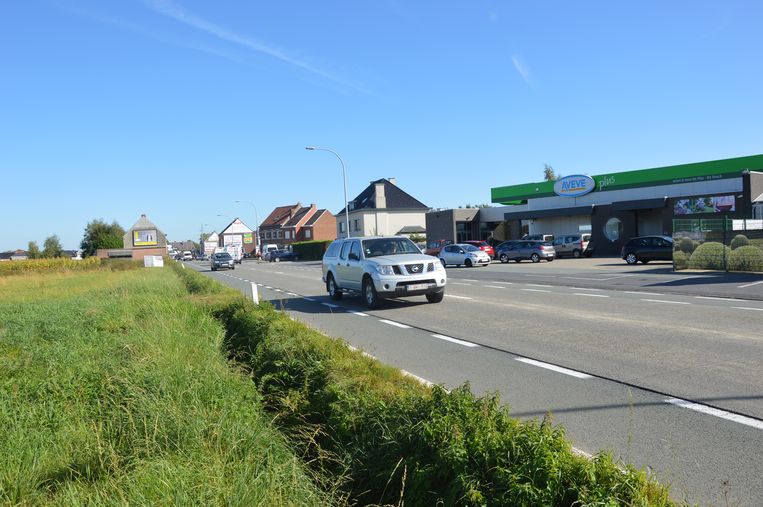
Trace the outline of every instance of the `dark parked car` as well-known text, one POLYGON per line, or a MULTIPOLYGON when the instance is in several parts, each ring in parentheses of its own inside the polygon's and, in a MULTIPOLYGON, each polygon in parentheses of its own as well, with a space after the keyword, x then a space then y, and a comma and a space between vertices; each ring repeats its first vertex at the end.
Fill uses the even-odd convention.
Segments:
POLYGON ((522 241, 503 242, 499 247, 496 253, 497 258, 503 263, 507 263, 511 260, 518 262, 528 259, 535 263, 543 259, 549 261, 553 261, 556 255, 554 248, 550 242, 534 241, 522 241))
POLYGON ((621 258, 631 265, 635 264, 640 261, 645 264, 653 260, 672 260, 673 250, 673 241, 671 237, 665 236, 642 236, 630 239, 621 250, 621 258))
POLYGON ((271 252, 267 259, 271 262, 290 261, 297 260, 297 256, 292 252, 288 250, 276 250, 271 252))

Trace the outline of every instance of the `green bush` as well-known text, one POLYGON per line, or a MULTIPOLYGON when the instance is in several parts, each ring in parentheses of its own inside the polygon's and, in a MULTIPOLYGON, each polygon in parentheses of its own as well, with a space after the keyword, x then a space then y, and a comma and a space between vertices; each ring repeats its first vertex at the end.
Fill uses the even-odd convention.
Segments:
POLYGON ((293 253, 298 256, 299 260, 321 260, 328 246, 333 241, 327 240, 316 240, 314 241, 309 241, 293 243, 292 248, 293 253))
POLYGON ((698 246, 692 254, 689 260, 689 269, 718 270, 725 270, 731 249, 719 242, 707 242, 698 246))
POLYGON ((731 250, 735 250, 740 247, 749 245, 750 243, 749 239, 744 235, 740 234, 735 236, 732 240, 730 244, 731 250))
MULTIPOLYGON (((468 384, 449 393, 439 386, 431 389, 403 376, 400 371, 382 364, 291 319, 267 305, 256 306, 242 299, 221 305, 213 302, 214 297, 205 300, 226 329, 224 342, 230 356, 249 372, 273 420, 291 439, 302 458, 312 466, 317 477, 333 477, 351 505, 417 505, 672 505, 664 488, 633 467, 616 464, 608 453, 589 459, 574 454, 562 428, 548 422, 514 420, 497 395, 478 397, 471 393, 468 384)), ((194 271, 187 278, 203 276, 194 271)))
POLYGON ((680 241, 678 245, 680 251, 686 254, 687 256, 691 254, 697 246, 693 240, 690 238, 683 237, 680 241))
POLYGON ((729 270, 736 271, 744 271, 763 272, 763 250, 755 246, 750 245, 746 246, 741 246, 732 250, 729 259, 729 270))
POLYGON ((683 270, 688 269, 689 261, 689 256, 682 251, 678 250, 673 252, 673 261, 675 270, 683 270))

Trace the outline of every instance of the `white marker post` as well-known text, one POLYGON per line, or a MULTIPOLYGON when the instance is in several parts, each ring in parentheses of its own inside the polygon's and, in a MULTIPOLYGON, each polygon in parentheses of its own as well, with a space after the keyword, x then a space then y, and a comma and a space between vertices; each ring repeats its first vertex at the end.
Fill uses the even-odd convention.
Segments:
POLYGON ((258 291, 256 283, 251 283, 251 285, 252 299, 254 304, 259 304, 258 291))

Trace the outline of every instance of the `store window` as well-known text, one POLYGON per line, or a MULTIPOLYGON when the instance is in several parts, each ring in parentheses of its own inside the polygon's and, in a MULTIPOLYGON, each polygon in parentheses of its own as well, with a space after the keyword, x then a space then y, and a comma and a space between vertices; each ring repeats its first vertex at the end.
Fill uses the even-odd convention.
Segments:
POLYGON ((621 220, 615 217, 611 217, 606 223, 604 227, 604 236, 612 242, 618 241, 621 237, 622 233, 622 224, 621 220))

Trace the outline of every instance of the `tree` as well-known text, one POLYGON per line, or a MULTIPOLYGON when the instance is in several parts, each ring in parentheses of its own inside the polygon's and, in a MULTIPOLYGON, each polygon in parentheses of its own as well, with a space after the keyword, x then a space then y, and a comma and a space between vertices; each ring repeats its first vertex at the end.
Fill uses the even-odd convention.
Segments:
POLYGON ((29 241, 28 246, 28 258, 31 259, 37 259, 41 257, 41 253, 39 247, 35 241, 29 241))
POLYGON ((556 175, 554 170, 550 165, 546 164, 544 164, 544 177, 545 181, 554 181, 562 177, 560 176, 562 175, 556 175))
POLYGON ((98 249, 119 248, 123 247, 123 236, 125 233, 124 229, 115 221, 108 225, 104 220, 97 219, 88 223, 85 229, 83 238, 80 245, 83 257, 91 256, 95 255, 98 249))
POLYGON ((63 249, 60 243, 60 241, 57 235, 52 235, 45 239, 44 244, 42 255, 43 257, 48 258, 63 257, 63 249))

